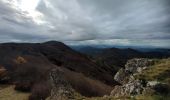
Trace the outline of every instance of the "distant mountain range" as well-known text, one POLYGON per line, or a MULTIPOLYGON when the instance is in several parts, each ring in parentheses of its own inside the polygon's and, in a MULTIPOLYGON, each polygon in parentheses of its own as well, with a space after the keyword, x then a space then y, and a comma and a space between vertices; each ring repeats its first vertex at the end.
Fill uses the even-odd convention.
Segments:
POLYGON ((124 66, 128 59, 137 58, 165 58, 170 57, 170 49, 154 48, 134 48, 136 49, 128 48, 114 48, 116 47, 108 48, 103 48, 87 46, 72 46, 73 49, 77 51, 90 56, 95 62, 100 64, 102 66, 107 66, 111 69, 113 74, 115 74, 113 73, 119 69, 119 68, 124 66))
POLYGON ((101 53, 103 50, 114 48, 120 49, 121 50, 126 49, 130 48, 128 49, 133 49, 137 51, 144 52, 158 52, 165 53, 165 56, 167 53, 170 54, 170 49, 166 48, 159 48, 145 47, 138 47, 132 46, 134 47, 124 46, 112 46, 114 47, 110 46, 92 46, 94 45, 91 46, 77 45, 76 46, 72 45, 70 47, 75 50, 79 52, 84 53, 88 55, 93 55, 101 53))

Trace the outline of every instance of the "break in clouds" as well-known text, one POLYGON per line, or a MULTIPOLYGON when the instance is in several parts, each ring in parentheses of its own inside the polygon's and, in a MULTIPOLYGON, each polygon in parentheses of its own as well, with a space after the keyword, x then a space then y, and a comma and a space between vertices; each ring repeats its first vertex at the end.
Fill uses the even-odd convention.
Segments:
POLYGON ((55 40, 64 42, 71 45, 78 44, 97 44, 122 45, 145 46, 151 46, 166 47, 170 48, 170 0, 0 0, 0 42, 43 42, 49 40, 55 40))

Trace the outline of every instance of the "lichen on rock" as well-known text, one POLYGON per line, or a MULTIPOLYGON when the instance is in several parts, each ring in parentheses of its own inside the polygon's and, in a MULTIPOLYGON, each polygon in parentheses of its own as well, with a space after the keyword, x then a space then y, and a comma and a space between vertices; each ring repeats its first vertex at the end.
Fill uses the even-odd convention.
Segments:
POLYGON ((121 68, 116 74, 114 77, 114 81, 115 80, 121 84, 122 85, 119 85, 115 86, 111 93, 111 96, 117 97, 122 96, 131 96, 135 95, 142 94, 142 92, 145 88, 147 83, 143 80, 135 79, 134 76, 135 74, 139 74, 140 73, 145 69, 153 64, 153 60, 142 58, 135 58, 130 60, 126 63, 125 68, 121 68))
POLYGON ((74 91, 71 86, 65 79, 63 73, 63 71, 61 69, 57 68, 55 69, 53 69, 50 74, 51 79, 51 83, 52 87, 50 98, 49 96, 48 100, 72 100, 74 93, 74 91))

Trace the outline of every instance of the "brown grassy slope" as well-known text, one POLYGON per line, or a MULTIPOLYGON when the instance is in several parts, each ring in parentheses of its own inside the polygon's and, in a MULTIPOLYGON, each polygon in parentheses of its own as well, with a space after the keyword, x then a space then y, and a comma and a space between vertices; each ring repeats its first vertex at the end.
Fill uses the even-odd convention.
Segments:
MULTIPOLYGON (((48 61, 49 62, 58 66, 63 67, 76 72, 83 73, 85 76, 93 78, 97 80, 99 80, 107 84, 112 85, 116 84, 114 80, 112 79, 113 75, 110 74, 110 69, 108 69, 103 66, 99 66, 88 58, 87 56, 79 53, 73 50, 64 44, 60 42, 52 41, 54 42, 38 43, 8 43, 0 44, 0 64, 4 66, 8 69, 13 70, 12 68, 14 64, 12 63, 16 62, 12 59, 15 59, 20 56, 22 57, 25 56, 29 56, 36 57, 36 59, 32 59, 32 61, 36 61, 35 62, 42 59, 47 59, 48 61), (103 70, 104 67, 106 70, 103 70)), ((43 65, 48 64, 45 62, 41 62, 43 65)), ((22 63, 22 59, 20 59, 21 61, 22 63)), ((30 62, 31 61, 27 62, 30 63, 30 62)))
POLYGON ((103 83, 98 80, 92 79, 88 77, 87 77, 81 73, 77 73, 72 71, 70 71, 66 69, 64 69, 64 74, 65 78, 77 92, 85 96, 91 97, 92 96, 103 96, 107 94, 107 95, 110 94, 110 93, 113 88, 113 87, 110 86, 103 83))

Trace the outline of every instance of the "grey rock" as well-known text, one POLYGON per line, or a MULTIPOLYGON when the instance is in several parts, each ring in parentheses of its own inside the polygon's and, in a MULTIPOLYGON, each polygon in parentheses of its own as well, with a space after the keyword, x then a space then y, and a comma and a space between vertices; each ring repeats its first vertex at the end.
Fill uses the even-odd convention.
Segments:
POLYGON ((142 58, 136 58, 134 59, 128 60, 125 66, 125 68, 122 68, 115 74, 114 79, 115 80, 121 84, 121 86, 115 86, 112 92, 111 91, 111 96, 117 96, 115 97, 124 96, 131 96, 141 94, 143 93, 141 92, 145 89, 146 83, 140 80, 136 80, 134 77, 135 74, 139 74, 140 73, 145 69, 154 64, 153 60, 142 58))
POLYGON ((125 66, 125 71, 129 72, 130 73, 141 73, 143 69, 145 69, 150 66, 154 64, 153 60, 144 58, 137 58, 129 60, 128 61, 125 66))
POLYGON ((129 96, 141 94, 144 88, 142 83, 140 82, 142 81, 136 80, 132 82, 130 82, 121 86, 114 86, 116 87, 112 90, 111 95, 112 96, 118 97, 123 96, 129 96))
POLYGON ((114 79, 116 81, 120 83, 120 84, 124 84, 130 82, 128 81, 133 81, 134 79, 134 77, 132 77, 136 74, 139 74, 140 73, 145 69, 152 65, 153 65, 154 61, 153 63, 153 60, 148 59, 144 58, 137 58, 129 60, 128 60, 125 66, 125 68, 122 68, 115 74, 114 79))
POLYGON ((71 86, 64 78, 63 71, 61 69, 55 68, 57 69, 53 69, 50 74, 52 87, 51 94, 49 98, 47 99, 50 100, 73 100, 73 97, 74 91, 71 86))
POLYGON ((126 77, 130 75, 129 74, 125 72, 126 71, 122 68, 115 74, 114 79, 114 80, 120 83, 121 84, 123 84, 125 80, 125 78, 128 78, 126 77))
POLYGON ((148 87, 153 87, 161 83, 157 81, 148 81, 147 84, 148 87))

